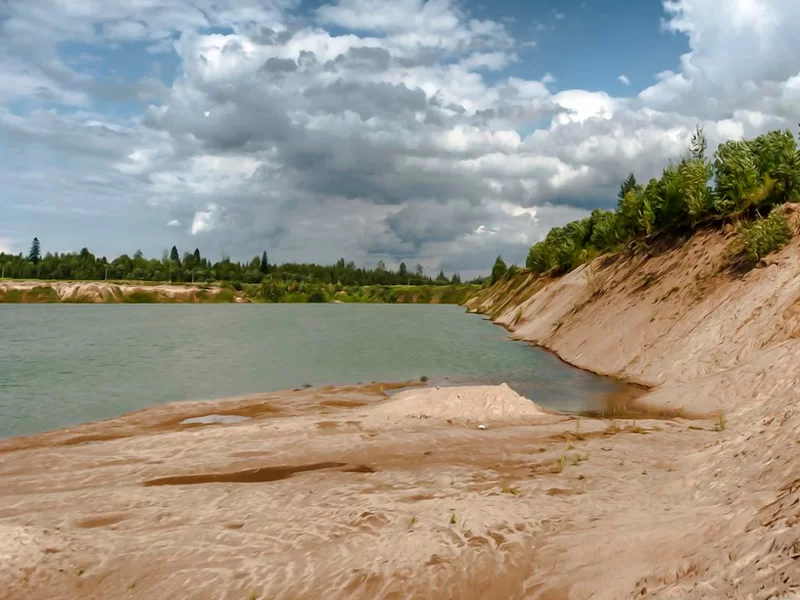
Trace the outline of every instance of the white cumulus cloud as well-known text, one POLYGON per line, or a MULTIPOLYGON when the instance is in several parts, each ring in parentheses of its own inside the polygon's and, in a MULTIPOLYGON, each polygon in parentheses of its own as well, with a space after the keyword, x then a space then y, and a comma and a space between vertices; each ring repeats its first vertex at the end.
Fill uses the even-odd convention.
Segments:
POLYGON ((218 225, 219 221, 220 212, 219 208, 216 204, 210 203, 206 210, 195 212, 192 222, 190 231, 193 236, 201 233, 206 233, 212 231, 218 225))

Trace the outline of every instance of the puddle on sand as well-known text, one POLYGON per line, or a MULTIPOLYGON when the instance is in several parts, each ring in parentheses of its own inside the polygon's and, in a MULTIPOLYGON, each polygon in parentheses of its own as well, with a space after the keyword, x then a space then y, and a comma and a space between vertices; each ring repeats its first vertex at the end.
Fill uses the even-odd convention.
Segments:
POLYGON ((318 470, 337 468, 347 466, 348 463, 328 462, 300 465, 286 465, 267 467, 262 467, 226 473, 206 473, 165 477, 150 480, 143 483, 144 486, 180 485, 186 485, 210 483, 253 483, 268 482, 286 479, 297 473, 318 470))
POLYGON ((250 417, 237 415, 229 415, 211 414, 207 415, 189 418, 180 421, 179 425, 184 425, 197 424, 201 425, 214 424, 229 424, 238 423, 243 421, 250 420, 250 417))

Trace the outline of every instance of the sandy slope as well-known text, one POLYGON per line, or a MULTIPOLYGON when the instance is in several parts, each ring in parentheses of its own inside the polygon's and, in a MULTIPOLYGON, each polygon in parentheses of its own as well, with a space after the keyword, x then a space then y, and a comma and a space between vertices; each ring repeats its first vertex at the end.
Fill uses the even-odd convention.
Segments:
POLYGON ((749 273, 729 273, 722 268, 729 237, 719 231, 699 234, 682 247, 614 260, 604 259, 550 282, 513 281, 476 299, 470 306, 490 313, 513 330, 515 336, 548 347, 574 365, 659 386, 640 400, 650 406, 724 415, 725 427, 713 445, 701 449, 691 446, 671 457, 675 473, 666 479, 658 499, 669 498, 669 513, 652 507, 656 489, 641 498, 630 512, 553 537, 548 543, 551 556, 561 556, 564 565, 579 565, 588 555, 576 539, 604 539, 611 555, 570 573, 573 598, 594 586, 587 573, 619 566, 618 552, 629 552, 637 561, 652 560, 652 572, 639 582, 642 597, 797 598, 800 594, 800 405, 800 238, 749 273), (618 532, 634 524, 636 540, 627 539, 618 532), (672 549, 681 548, 676 561, 664 557, 672 549), (658 539, 667 534, 655 551, 648 538, 658 539))

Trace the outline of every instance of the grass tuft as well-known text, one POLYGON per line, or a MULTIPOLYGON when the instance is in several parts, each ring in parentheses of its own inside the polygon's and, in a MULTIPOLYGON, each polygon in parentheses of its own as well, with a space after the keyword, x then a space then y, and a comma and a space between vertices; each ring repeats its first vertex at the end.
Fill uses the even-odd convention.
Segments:
POLYGON ((553 473, 558 474, 562 472, 567 460, 567 455, 563 455, 557 459, 554 463, 552 469, 551 469, 553 473))
POLYGON ((725 430, 727 425, 727 421, 725 415, 721 412, 717 417, 715 429, 720 432, 725 430))
POLYGON ((576 439, 580 441, 581 441, 585 440, 585 436, 580 432, 580 417, 576 417, 576 426, 574 434, 576 439))

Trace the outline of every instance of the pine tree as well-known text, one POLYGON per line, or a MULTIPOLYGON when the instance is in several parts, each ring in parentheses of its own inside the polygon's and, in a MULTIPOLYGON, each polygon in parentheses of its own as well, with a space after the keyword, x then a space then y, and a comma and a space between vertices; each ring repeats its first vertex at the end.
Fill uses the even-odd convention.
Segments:
POLYGON ((201 261, 201 257, 200 252, 198 248, 196 248, 193 254, 195 262, 199 265, 201 261))
POLYGON ((170 253, 170 260, 174 262, 178 265, 180 266, 180 257, 176 246, 173 246, 170 253))
POLYGON ((491 275, 491 280, 492 284, 494 284, 505 276, 507 272, 507 266, 501 256, 498 256, 493 267, 491 275))
POLYGON ((28 257, 28 261, 32 262, 37 266, 41 258, 41 252, 40 243, 38 237, 34 237, 31 246, 28 257))
POLYGON ((266 274, 269 272, 268 254, 265 250, 262 254, 259 269, 261 273, 266 274))
POLYGON ((620 190, 618 197, 622 201, 629 192, 634 190, 638 187, 638 183, 633 173, 630 173, 627 179, 620 185, 620 190))

